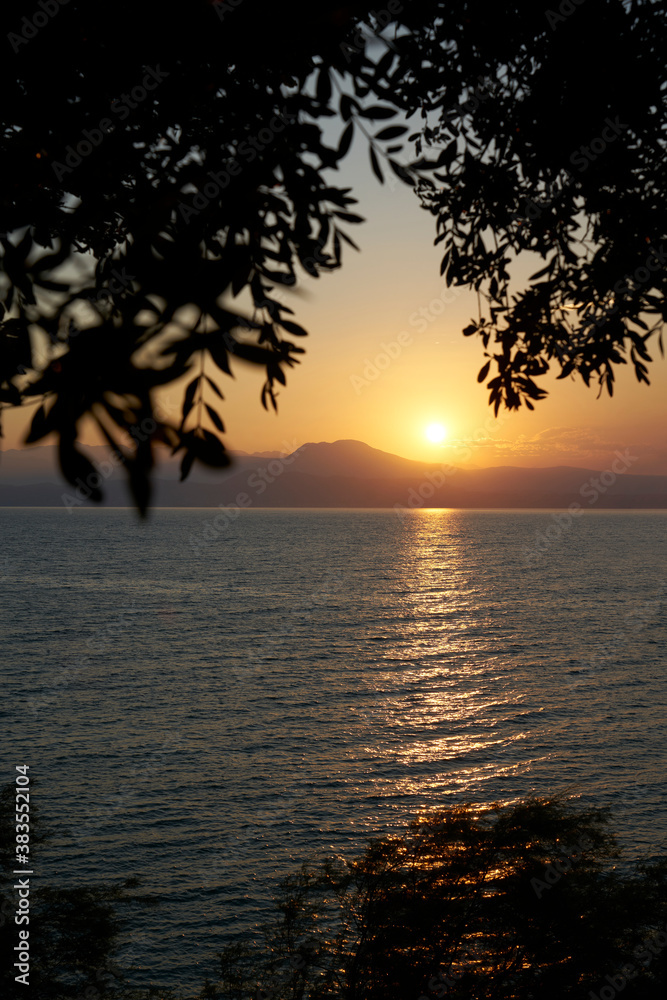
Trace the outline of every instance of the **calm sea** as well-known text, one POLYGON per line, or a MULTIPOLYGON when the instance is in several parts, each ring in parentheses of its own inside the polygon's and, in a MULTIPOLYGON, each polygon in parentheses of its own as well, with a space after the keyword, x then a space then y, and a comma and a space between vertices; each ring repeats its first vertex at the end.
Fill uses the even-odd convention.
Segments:
POLYGON ((356 851, 370 835, 396 830, 417 811, 450 802, 491 802, 570 789, 585 802, 612 806, 615 826, 630 855, 664 849, 667 831, 666 513, 589 512, 567 524, 547 512, 425 510, 398 517, 393 511, 245 510, 234 522, 202 509, 154 511, 147 525, 125 510, 0 509, 4 691, 1 726, 6 747, 3 781, 13 780, 15 764, 29 763, 44 823, 55 835, 36 858, 36 875, 41 881, 71 885, 135 876, 161 903, 138 920, 122 961, 140 967, 133 981, 196 986, 215 971, 215 954, 222 944, 251 931, 266 912, 279 877, 316 854, 356 851))

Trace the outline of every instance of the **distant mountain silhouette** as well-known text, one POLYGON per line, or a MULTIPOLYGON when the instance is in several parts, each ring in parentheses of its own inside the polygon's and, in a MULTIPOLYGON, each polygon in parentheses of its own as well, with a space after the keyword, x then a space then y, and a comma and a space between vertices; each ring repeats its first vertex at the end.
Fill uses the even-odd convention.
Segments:
POLYGON ((338 475, 366 479, 380 479, 421 477, 425 468, 425 463, 399 457, 376 449, 362 442, 354 440, 341 440, 331 443, 310 443, 301 447, 295 454, 294 470, 302 474, 329 477, 338 475))
MULTIPOLYGON (((223 504, 262 507, 372 507, 405 509, 423 507, 492 508, 566 508, 575 502, 585 509, 667 508, 667 476, 631 475, 631 462, 615 459, 614 471, 567 467, 536 468, 502 467, 470 470, 410 460, 375 449, 362 442, 352 440, 305 444, 290 456, 276 457, 275 451, 256 455, 238 454, 231 470, 223 474, 203 469, 193 470, 192 479, 179 484, 177 460, 168 459, 160 464, 155 482, 154 506, 213 507, 223 504)), ((78 506, 83 494, 59 479, 53 446, 5 452, 0 465, 0 506, 78 506)), ((117 470, 102 483, 108 506, 132 506, 117 470)), ((86 450, 95 463, 108 462, 108 451, 101 447, 86 450)))

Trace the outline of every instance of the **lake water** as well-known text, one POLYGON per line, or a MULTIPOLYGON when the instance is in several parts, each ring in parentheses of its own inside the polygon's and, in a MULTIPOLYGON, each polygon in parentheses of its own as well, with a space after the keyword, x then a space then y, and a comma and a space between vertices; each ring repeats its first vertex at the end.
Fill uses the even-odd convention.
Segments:
POLYGON ((399 829, 417 811, 450 802, 491 802, 570 789, 586 803, 612 805, 616 829, 630 855, 664 849, 667 831, 666 512, 589 512, 566 523, 547 512, 424 510, 398 517, 394 511, 244 510, 234 522, 205 509, 155 510, 146 524, 124 509, 0 509, 4 691, 2 714, 6 782, 14 778, 14 764, 27 763, 38 782, 35 798, 55 838, 36 856, 35 873, 42 882, 75 885, 134 876, 162 902, 138 922, 122 961, 141 967, 133 981, 196 986, 215 973, 215 951, 265 916, 279 877, 316 854, 358 850, 371 835, 399 829))

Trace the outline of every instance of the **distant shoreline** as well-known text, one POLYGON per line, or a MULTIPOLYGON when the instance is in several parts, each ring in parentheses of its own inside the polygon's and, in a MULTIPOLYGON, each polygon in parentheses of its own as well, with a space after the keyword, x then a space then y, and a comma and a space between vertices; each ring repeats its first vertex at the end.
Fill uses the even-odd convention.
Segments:
MULTIPOLYGON (((525 507, 480 507, 426 506, 419 508, 407 509, 400 514, 418 513, 428 510, 437 511, 467 511, 473 513, 502 513, 541 514, 562 512, 563 506, 525 507)), ((258 504, 244 509, 239 509, 241 513, 288 511, 309 512, 330 512, 334 511, 387 513, 396 516, 396 511, 391 507, 351 506, 347 507, 341 506, 331 507, 321 506, 263 506, 258 504)), ((619 514, 623 513, 662 514, 667 513, 667 502, 664 507, 607 507, 599 506, 589 509, 582 509, 582 514, 619 514)), ((13 510, 66 510, 63 505, 43 504, 11 504, 0 501, 0 509, 13 510)), ((150 510, 218 510, 220 506, 202 505, 176 505, 154 504, 150 510)), ((118 510, 135 510, 131 503, 113 505, 109 504, 93 504, 87 503, 76 509, 97 511, 118 510)))
MULTIPOLYGON (((568 466, 538 467, 497 466, 471 469, 417 462, 382 452, 359 441, 306 444, 289 456, 273 458, 250 456, 235 460, 233 467, 217 476, 199 466, 185 482, 180 482, 177 463, 159 469, 154 476, 150 506, 164 508, 227 509, 231 514, 240 509, 387 509, 401 516, 414 509, 501 510, 558 510, 573 516, 584 510, 667 510, 667 476, 632 472, 637 457, 629 451, 617 453, 604 470, 568 466)), ((56 450, 44 448, 44 456, 28 450, 13 455, 11 462, 0 463, 0 507, 64 507, 71 510, 89 505, 92 487, 79 478, 73 485, 57 477, 56 450), (37 466, 49 457, 52 464, 48 471, 37 466)), ((103 449, 91 449, 90 457, 97 470, 93 475, 109 507, 134 506, 121 470, 103 458, 103 449)))

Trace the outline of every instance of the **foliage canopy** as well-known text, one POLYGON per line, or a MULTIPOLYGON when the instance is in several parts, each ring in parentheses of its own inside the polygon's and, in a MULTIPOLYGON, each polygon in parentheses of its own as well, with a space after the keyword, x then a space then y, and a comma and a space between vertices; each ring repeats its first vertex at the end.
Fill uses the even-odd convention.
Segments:
POLYGON ((630 361, 639 380, 648 382, 649 340, 660 336, 665 316, 665 64, 667 16, 664 5, 646 0, 589 0, 548 11, 528 0, 389 3, 379 11, 364 3, 298 2, 258 7, 252 0, 176 2, 165 12, 122 0, 109 7, 48 4, 33 16, 16 0, 2 7, 8 42, 2 64, 3 192, 0 225, 0 406, 40 402, 27 441, 58 433, 62 473, 72 483, 95 472, 76 444, 83 416, 90 415, 126 464, 135 501, 143 511, 148 504, 153 442, 161 440, 183 455, 183 478, 195 460, 225 466, 218 378, 236 357, 266 370, 262 401, 268 408, 303 350, 295 341, 305 334, 278 292, 340 266, 349 226, 360 221, 349 189, 337 185, 332 171, 347 153, 355 132, 368 140, 370 167, 381 181, 390 175, 413 187, 423 207, 434 215, 446 283, 475 288, 480 312, 463 333, 480 336, 487 359, 480 372, 495 408, 531 406, 546 393, 537 380, 552 366, 562 378, 575 374, 612 392, 615 366, 630 361), (154 414, 154 390, 191 371, 179 426, 154 414), (524 254, 539 267, 522 290, 510 289, 511 265, 524 254), (323 128, 331 118, 339 124, 339 139, 328 146, 323 128))

